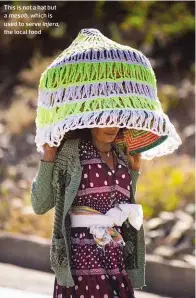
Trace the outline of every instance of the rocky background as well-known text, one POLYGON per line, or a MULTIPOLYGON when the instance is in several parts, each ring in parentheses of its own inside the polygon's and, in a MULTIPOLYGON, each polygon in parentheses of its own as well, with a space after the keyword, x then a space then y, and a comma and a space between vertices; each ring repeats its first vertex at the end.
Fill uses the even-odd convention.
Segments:
POLYGON ((155 217, 145 222, 146 244, 146 251, 148 254, 157 255, 165 261, 169 261, 178 264, 185 265, 184 262, 190 267, 195 268, 195 225, 194 227, 195 219, 195 204, 188 204, 184 210, 178 209, 172 212, 161 211, 158 215, 158 217, 155 217))

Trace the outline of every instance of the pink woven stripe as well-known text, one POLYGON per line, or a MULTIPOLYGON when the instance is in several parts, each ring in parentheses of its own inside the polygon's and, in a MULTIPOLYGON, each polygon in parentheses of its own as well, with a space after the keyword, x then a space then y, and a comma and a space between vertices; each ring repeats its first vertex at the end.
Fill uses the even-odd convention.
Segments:
MULTIPOLYGON (((92 194, 103 193, 107 192, 110 193, 111 191, 111 187, 109 186, 102 186, 104 187, 99 187, 87 188, 84 190, 79 190, 77 195, 80 196, 84 196, 92 194)), ((127 197, 129 198, 130 196, 130 190, 126 190, 118 185, 115 185, 115 187, 114 191, 117 191, 121 193, 127 197)))
POLYGON ((99 161, 101 160, 97 158, 97 160, 95 157, 94 159, 84 160, 81 161, 81 165, 95 164, 102 163, 99 161))
MULTIPOLYGON (((102 163, 102 164, 105 162, 101 162, 99 158, 93 158, 95 159, 83 160, 81 161, 81 165, 87 165, 94 164, 98 164, 102 163)), ((124 166, 126 166, 124 162, 122 160, 118 159, 118 163, 124 166)))
POLYGON ((116 184, 115 189, 121 193, 129 198, 130 198, 130 190, 126 190, 118 185, 117 186, 116 184))
POLYGON ((78 192, 78 196, 83 196, 95 193, 111 192, 109 191, 111 191, 111 187, 109 186, 102 186, 104 187, 99 187, 87 188, 84 190, 79 190, 78 192))
POLYGON ((111 275, 120 274, 127 275, 126 271, 124 270, 120 271, 118 268, 109 270, 108 268, 107 272, 104 268, 100 268, 98 269, 80 270, 72 270, 72 274, 75 275, 95 275, 102 274, 111 275))

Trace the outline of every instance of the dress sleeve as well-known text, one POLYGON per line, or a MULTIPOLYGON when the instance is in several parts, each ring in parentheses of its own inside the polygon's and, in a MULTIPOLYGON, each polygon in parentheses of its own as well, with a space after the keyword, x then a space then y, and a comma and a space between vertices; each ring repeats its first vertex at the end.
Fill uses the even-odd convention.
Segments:
POLYGON ((54 162, 50 162, 41 160, 40 163, 38 171, 32 183, 30 196, 31 198, 31 202, 33 209, 36 214, 44 214, 54 207, 55 203, 54 188, 52 184, 53 178, 53 174, 54 162))

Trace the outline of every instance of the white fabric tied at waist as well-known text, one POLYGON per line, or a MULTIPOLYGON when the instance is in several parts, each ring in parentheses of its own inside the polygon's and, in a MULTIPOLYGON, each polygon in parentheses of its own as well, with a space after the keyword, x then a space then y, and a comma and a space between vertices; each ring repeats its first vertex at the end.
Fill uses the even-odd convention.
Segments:
MULTIPOLYGON (((143 210, 141 204, 133 204, 124 203, 118 204, 113 208, 109 210, 104 214, 98 212, 93 214, 80 214, 75 214, 71 212, 71 223, 72 227, 86 227, 90 228, 90 233, 94 235, 94 239, 97 239, 97 243, 100 242, 102 247, 103 246, 113 240, 112 234, 108 232, 112 229, 108 229, 117 226, 121 226, 128 218, 128 221, 135 229, 140 230, 143 222, 143 210)), ((115 241, 119 243, 125 244, 121 236, 121 239, 115 241)), ((88 209, 95 210, 90 208, 88 209)), ((115 229, 116 233, 119 233, 116 231, 115 229)))

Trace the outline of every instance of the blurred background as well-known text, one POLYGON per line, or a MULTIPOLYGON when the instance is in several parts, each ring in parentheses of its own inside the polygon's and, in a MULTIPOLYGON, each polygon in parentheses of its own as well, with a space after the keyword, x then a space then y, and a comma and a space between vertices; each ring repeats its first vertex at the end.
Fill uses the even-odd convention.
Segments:
MULTIPOLYGON (((138 183, 136 200, 143 205, 145 224, 147 253, 149 257, 149 263, 154 260, 176 266, 194 271, 195 261, 195 198, 194 194, 195 126, 195 9, 195 1, 57 1, 53 2, 31 1, 1 1, 0 6, 0 57, 1 61, 0 76, 0 231, 2 235, 22 235, 26 237, 35 235, 49 240, 52 234, 53 210, 42 216, 34 214, 30 200, 30 187, 39 165, 40 155, 36 150, 34 141, 35 133, 35 121, 39 79, 45 69, 75 38, 80 30, 84 28, 97 28, 106 36, 122 44, 128 45, 143 52, 150 60, 156 75, 158 84, 158 95, 164 110, 176 128, 183 142, 179 149, 173 154, 149 161, 142 161, 141 175, 138 183), (4 4, 17 5, 45 4, 56 5, 56 10, 52 12, 53 16, 52 22, 59 23, 59 27, 55 26, 43 29, 41 35, 4 35, 4 4)), ((147 274, 147 288, 157 291, 147 274)), ((0 263, 4 260, 0 251, 0 263)), ((185 297, 189 297, 188 291, 185 297)))

